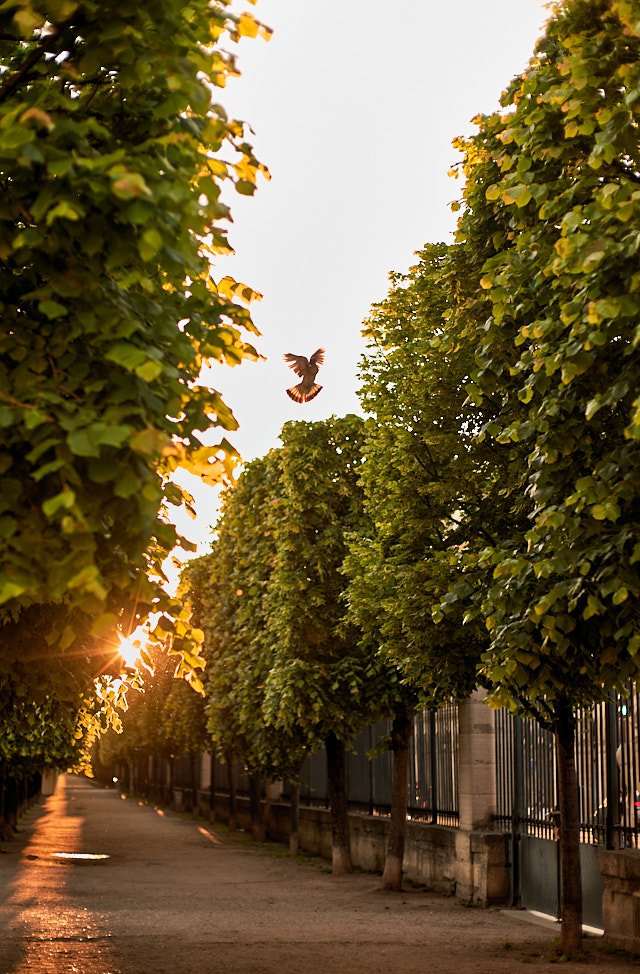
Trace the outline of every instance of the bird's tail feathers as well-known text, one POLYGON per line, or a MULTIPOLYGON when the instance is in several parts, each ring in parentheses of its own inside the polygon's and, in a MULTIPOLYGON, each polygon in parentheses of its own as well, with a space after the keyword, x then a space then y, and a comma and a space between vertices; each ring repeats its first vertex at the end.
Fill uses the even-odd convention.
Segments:
POLYGON ((301 383, 286 390, 288 396, 294 401, 300 403, 308 402, 317 396, 323 387, 318 384, 313 384, 307 392, 301 390, 301 383))

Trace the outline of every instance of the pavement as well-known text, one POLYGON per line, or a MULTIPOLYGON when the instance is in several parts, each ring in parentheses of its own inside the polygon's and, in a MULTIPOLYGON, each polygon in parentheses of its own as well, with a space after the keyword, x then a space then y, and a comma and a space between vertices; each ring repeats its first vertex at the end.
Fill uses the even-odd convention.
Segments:
MULTIPOLYGON (((25 814, 15 840, 4 844, 0 862, 0 974, 291 974, 427 974, 511 974, 515 971, 550 972, 557 959, 552 942, 553 929, 523 921, 519 911, 470 908, 434 892, 412 887, 399 894, 381 890, 379 876, 361 873, 333 878, 323 860, 290 857, 280 844, 253 844, 246 835, 230 837, 225 829, 171 813, 90 783, 87 779, 63 775, 54 794, 25 814)), ((606 949, 597 937, 587 939, 584 959, 563 963, 563 974, 615 974, 640 969, 640 961, 606 949)))

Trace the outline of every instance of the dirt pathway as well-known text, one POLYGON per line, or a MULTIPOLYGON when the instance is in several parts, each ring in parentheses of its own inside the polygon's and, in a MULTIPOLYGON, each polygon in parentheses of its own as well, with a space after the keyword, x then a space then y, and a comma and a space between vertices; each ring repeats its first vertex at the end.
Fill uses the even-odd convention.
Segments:
MULTIPOLYGON (((552 971, 550 943, 555 931, 524 921, 518 912, 464 908, 454 900, 414 889, 398 895, 379 891, 377 877, 360 874, 335 879, 316 864, 293 861, 277 847, 252 847, 190 821, 120 797, 116 791, 97 788, 84 780, 64 776, 53 796, 24 816, 19 835, 0 858, 0 974, 246 974, 425 974, 511 974, 521 970, 535 974, 552 971)), ((640 969, 640 963, 602 952, 598 943, 590 940, 585 962, 562 964, 563 974, 619 974, 640 969)))

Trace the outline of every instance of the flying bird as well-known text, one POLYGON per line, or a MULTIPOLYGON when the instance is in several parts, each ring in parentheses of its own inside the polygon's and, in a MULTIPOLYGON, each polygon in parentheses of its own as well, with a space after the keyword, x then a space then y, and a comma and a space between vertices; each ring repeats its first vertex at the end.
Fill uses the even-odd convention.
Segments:
POLYGON ((296 402, 301 403, 307 402, 314 398, 321 390, 322 386, 314 382, 321 364, 323 365, 325 350, 320 348, 308 359, 304 356, 288 353, 284 355, 284 359, 295 374, 301 377, 301 383, 286 389, 287 395, 296 402))

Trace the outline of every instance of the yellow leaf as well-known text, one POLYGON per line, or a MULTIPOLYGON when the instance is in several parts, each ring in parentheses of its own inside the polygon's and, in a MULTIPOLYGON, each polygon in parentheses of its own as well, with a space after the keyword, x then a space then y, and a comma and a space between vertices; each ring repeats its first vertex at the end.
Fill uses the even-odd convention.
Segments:
POLYGON ((237 24, 238 33, 242 36, 256 37, 257 36, 260 25, 252 15, 245 12, 240 15, 237 24))

